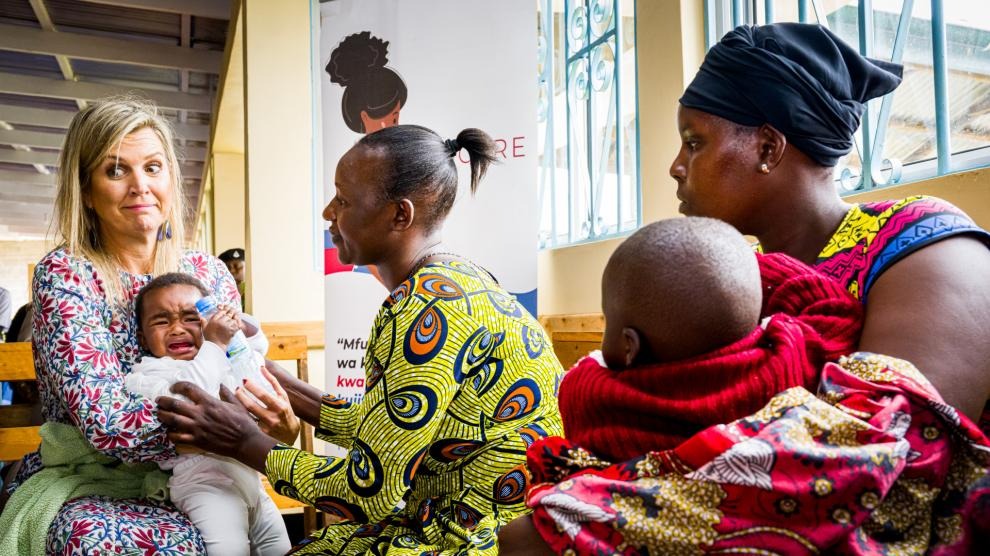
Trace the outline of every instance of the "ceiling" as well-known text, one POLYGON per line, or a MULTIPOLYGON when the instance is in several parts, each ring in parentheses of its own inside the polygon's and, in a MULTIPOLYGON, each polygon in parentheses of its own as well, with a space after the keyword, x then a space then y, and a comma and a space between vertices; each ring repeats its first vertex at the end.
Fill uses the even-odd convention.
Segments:
POLYGON ((197 207, 210 133, 210 121, 219 80, 230 14, 230 0, 0 0, 0 241, 47 238, 52 213, 58 153, 72 115, 88 102, 102 97, 127 94, 153 100, 174 125, 188 207, 197 207))

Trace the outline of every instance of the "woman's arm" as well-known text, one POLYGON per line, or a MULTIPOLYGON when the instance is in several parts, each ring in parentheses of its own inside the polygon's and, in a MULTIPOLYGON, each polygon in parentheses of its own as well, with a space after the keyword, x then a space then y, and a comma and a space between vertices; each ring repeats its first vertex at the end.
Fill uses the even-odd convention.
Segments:
POLYGON ((990 250, 978 240, 958 235, 920 249, 894 264, 879 277, 870 291, 860 350, 889 355, 910 361, 931 381, 946 401, 977 422, 990 392, 990 266, 990 250))
POLYGON ((187 397, 189 402, 166 396, 158 398, 159 419, 170 428, 169 439, 178 444, 189 444, 210 452, 235 459, 263 473, 267 456, 277 443, 275 439, 263 433, 250 415, 227 390, 221 389, 222 401, 215 398, 194 384, 181 381, 172 387, 172 392, 187 397))
MULTIPOLYGON (((289 373, 276 363, 267 359, 264 364, 268 372, 272 374, 287 395, 292 410, 299 419, 315 427, 319 426, 321 401, 323 396, 323 392, 289 373)), ((262 418, 263 414, 252 411, 256 417, 262 418)))
MULTIPOLYGON (((264 433, 286 444, 293 444, 298 437, 301 427, 299 419, 292 410, 288 395, 275 378, 266 368, 261 367, 262 376, 271 386, 271 392, 252 380, 246 380, 241 388, 237 388, 232 395, 244 408, 256 418, 259 426, 264 433)), ((226 400, 222 393, 221 397, 226 400)))

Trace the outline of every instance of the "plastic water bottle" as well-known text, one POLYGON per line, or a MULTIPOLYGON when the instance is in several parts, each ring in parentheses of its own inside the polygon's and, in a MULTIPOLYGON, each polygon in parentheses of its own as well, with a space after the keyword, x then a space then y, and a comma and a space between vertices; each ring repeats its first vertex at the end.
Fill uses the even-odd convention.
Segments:
MULTIPOLYGON (((251 379, 259 383, 260 371, 256 367, 248 340, 242 331, 238 330, 228 343, 226 353, 232 368, 234 377, 239 385, 243 379, 251 379)), ((218 309, 217 300, 212 296, 206 296, 196 301, 196 308, 200 315, 209 319, 218 309)), ((267 381, 261 380, 261 386, 268 386, 267 381)))

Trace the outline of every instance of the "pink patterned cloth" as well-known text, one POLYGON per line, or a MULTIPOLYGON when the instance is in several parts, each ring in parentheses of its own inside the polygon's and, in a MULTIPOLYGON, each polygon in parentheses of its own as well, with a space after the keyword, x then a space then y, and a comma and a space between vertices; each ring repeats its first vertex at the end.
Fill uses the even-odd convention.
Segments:
POLYGON ((654 452, 620 463, 606 462, 567 440, 553 437, 538 441, 529 448, 528 461, 535 485, 527 495, 537 530, 555 552, 584 554, 753 553, 801 554, 828 551, 851 554, 973 554, 986 543, 990 525, 990 443, 975 424, 946 404, 915 368, 905 361, 859 352, 824 368, 817 396, 800 387, 783 391, 753 415, 704 430, 670 451, 654 452))

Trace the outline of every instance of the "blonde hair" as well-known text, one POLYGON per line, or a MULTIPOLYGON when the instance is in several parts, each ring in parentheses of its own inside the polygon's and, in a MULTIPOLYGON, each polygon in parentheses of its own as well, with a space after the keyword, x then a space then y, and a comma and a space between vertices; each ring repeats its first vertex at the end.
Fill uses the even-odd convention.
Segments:
POLYGON ((154 253, 153 276, 178 270, 179 262, 183 250, 185 205, 180 170, 174 147, 171 126, 151 102, 130 98, 109 98, 91 103, 77 113, 71 121, 59 159, 58 181, 53 222, 58 240, 75 256, 89 260, 102 277, 108 301, 113 304, 122 302, 124 298, 123 284, 119 278, 120 264, 115 255, 107 251, 101 237, 98 217, 93 209, 87 208, 84 201, 91 185, 91 175, 127 135, 148 127, 155 132, 162 144, 171 181, 171 203, 166 209, 165 221, 171 224, 173 238, 158 241, 154 253))

